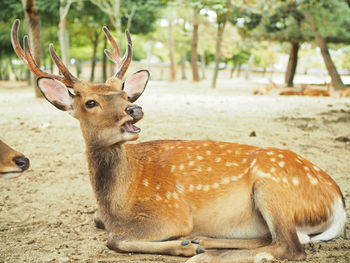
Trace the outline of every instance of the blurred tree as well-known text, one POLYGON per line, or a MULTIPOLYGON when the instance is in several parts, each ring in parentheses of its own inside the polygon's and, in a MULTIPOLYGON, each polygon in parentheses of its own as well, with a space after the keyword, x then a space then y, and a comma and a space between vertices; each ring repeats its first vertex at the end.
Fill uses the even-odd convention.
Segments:
POLYGON ((206 3, 207 7, 215 12, 216 16, 217 30, 216 43, 215 60, 215 64, 212 82, 211 87, 215 89, 218 76, 219 68, 221 53, 221 45, 223 37, 225 26, 232 11, 231 1, 229 0, 207 0, 206 3))
MULTIPOLYGON (((22 0, 25 12, 25 16, 28 23, 28 27, 30 43, 30 47, 33 53, 34 60, 35 60, 37 65, 40 67, 41 56, 40 37, 40 26, 38 12, 35 5, 35 0, 22 0)), ((43 96, 39 89, 37 87, 37 76, 33 74, 31 74, 32 78, 32 82, 35 92, 36 97, 41 97, 43 96)))

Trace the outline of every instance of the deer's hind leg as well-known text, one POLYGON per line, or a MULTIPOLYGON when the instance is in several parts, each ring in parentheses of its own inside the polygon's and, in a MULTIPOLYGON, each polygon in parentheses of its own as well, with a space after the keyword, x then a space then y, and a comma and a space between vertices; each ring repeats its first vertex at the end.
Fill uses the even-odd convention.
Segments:
POLYGON ((197 255, 188 260, 187 263, 201 263, 205 262, 212 263, 259 262, 265 259, 269 260, 274 259, 302 260, 307 257, 297 235, 294 219, 288 209, 288 200, 283 200, 283 198, 276 198, 279 195, 283 196, 283 193, 279 192, 273 184, 267 184, 263 182, 257 182, 253 188, 253 199, 255 208, 259 211, 262 217, 265 221, 269 229, 271 236, 271 243, 261 247, 247 247, 246 249, 238 250, 215 250, 207 251, 203 254, 197 255))

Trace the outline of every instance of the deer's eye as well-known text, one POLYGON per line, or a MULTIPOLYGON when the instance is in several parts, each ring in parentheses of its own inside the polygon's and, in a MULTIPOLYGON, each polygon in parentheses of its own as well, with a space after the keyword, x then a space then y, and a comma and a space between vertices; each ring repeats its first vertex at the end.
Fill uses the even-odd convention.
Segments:
POLYGON ((94 100, 90 100, 85 103, 85 104, 87 108, 92 108, 98 105, 98 104, 99 103, 94 100))

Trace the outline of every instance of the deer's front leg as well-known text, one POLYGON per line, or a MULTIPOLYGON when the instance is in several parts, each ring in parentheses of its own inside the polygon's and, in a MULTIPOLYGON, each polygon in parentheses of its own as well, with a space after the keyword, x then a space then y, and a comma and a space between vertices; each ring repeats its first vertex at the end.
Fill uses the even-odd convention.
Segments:
POLYGON ((108 248, 122 253, 131 253, 129 252, 138 253, 161 254, 166 255, 181 256, 185 256, 190 257, 204 252, 200 245, 192 243, 187 240, 182 240, 160 241, 144 241, 122 240, 118 239, 118 237, 110 233, 107 244, 108 248))

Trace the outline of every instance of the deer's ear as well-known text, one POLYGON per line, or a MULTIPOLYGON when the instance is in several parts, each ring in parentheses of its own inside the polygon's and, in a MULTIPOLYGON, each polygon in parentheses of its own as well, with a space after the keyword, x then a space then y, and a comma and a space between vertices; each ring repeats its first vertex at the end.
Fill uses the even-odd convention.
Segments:
POLYGON ((137 100, 145 90, 150 74, 148 70, 141 70, 136 72, 127 79, 124 84, 123 89, 128 95, 130 103, 131 102, 133 102, 137 100))
POLYGON ((53 79, 49 78, 42 77, 37 80, 38 87, 39 87, 42 93, 47 100, 57 108, 63 111, 69 111, 73 110, 73 96, 68 90, 65 86, 65 85, 58 81, 53 79))

